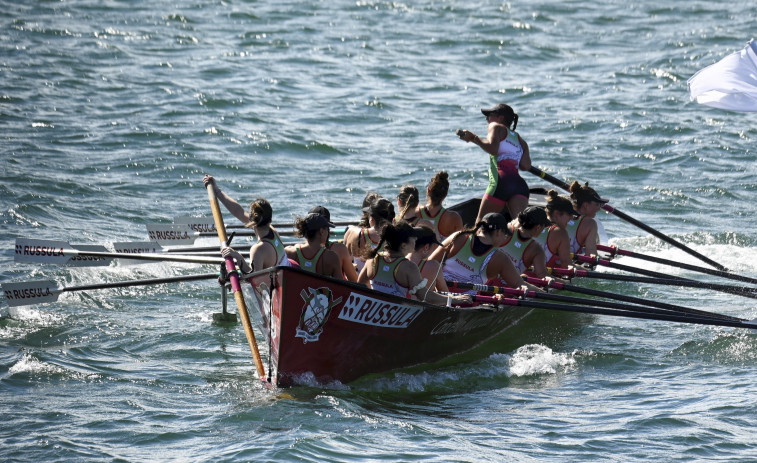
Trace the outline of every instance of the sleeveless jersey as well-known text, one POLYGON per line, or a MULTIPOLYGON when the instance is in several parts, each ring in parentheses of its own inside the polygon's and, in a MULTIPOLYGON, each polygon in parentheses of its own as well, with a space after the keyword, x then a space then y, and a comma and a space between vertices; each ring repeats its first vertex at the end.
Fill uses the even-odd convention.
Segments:
POLYGON ((320 247, 316 254, 311 258, 307 258, 303 253, 300 245, 298 244, 296 247, 296 259, 302 269, 317 273, 318 273, 317 266, 326 248, 320 247))
MULTIPOLYGON (((497 248, 492 247, 481 255, 476 255, 472 250, 475 234, 471 233, 460 251, 454 256, 449 258, 444 265, 443 273, 446 280, 483 284, 488 280, 486 269, 488 264, 495 252, 497 252, 497 248)), ((464 291, 469 294, 476 294, 476 291, 464 291)))
POLYGON ((275 238, 261 238, 261 241, 269 243, 274 247, 276 254, 277 266, 291 266, 285 251, 285 247, 279 236, 277 232, 272 230, 275 238))
POLYGON ((434 231, 438 237, 441 237, 442 242, 446 236, 442 235, 439 230, 439 223, 441 218, 444 214, 446 210, 443 206, 435 216, 431 216, 428 211, 425 205, 420 208, 420 215, 419 219, 428 220, 432 225, 434 231))
POLYGON ((578 219, 571 219, 566 226, 566 230, 570 238, 570 249, 571 253, 578 253, 584 247, 577 241, 577 232, 579 228, 581 223, 584 219, 584 216, 580 216, 578 219))
POLYGON ((385 293, 392 294, 403 297, 409 297, 408 289, 397 282, 396 277, 396 272, 398 265, 406 259, 406 257, 401 257, 396 259, 390 263, 386 262, 384 256, 379 255, 375 257, 376 265, 376 273, 370 281, 372 289, 385 293))
POLYGON ((523 257, 526 249, 531 244, 532 238, 522 239, 517 228, 513 230, 511 230, 513 233, 508 240, 501 246, 498 249, 504 253, 512 262, 519 273, 522 273, 527 269, 523 257))
POLYGON ((559 258, 556 254, 557 250, 552 250, 549 246, 549 234, 558 227, 556 225, 552 225, 551 227, 545 228, 541 234, 534 238, 535 241, 541 245, 543 249, 545 254, 546 266, 552 268, 558 265, 567 265, 560 262, 559 258))
POLYGON ((492 161, 491 166, 495 170, 489 174, 498 175, 498 171, 513 171, 517 172, 520 161, 523 155, 523 148, 520 143, 519 138, 517 133, 508 129, 507 137, 500 142, 496 158, 491 156, 492 161))

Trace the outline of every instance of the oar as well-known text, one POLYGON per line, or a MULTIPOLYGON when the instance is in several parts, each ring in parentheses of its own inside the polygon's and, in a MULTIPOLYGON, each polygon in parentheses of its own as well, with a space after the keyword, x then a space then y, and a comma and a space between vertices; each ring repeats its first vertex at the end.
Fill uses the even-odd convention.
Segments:
POLYGON ((644 313, 633 311, 620 310, 553 303, 534 301, 526 299, 504 298, 493 296, 472 296, 475 302, 498 305, 518 306, 542 309, 613 316, 641 319, 646 319, 705 325, 720 326, 753 329, 757 329, 757 319, 740 321, 725 320, 707 317, 700 317, 688 315, 651 313, 644 313))
MULTIPOLYGON (((229 279, 244 329, 257 371, 258 375, 261 380, 267 380, 263 364, 255 337, 240 284, 240 280, 232 257, 225 257, 225 264, 229 279)), ((214 219, 218 237, 221 244, 221 249, 227 245, 227 235, 219 205, 212 184, 207 184, 207 190, 211 208, 214 219)))
MULTIPOLYGON (((198 238, 205 237, 213 237, 218 236, 216 231, 210 232, 192 230, 189 225, 181 224, 146 224, 147 231, 150 241, 156 242, 160 245, 193 245, 198 238)), ((237 236, 256 236, 252 230, 242 230, 236 232, 237 236)))
POLYGON ((524 277, 526 281, 537 286, 546 287, 567 291, 626 302, 654 307, 670 311, 705 316, 715 316, 720 318, 741 320, 738 318, 680 306, 659 301, 635 297, 573 285, 564 282, 553 278, 541 279, 530 277, 524 277))
POLYGON ((621 249, 614 245, 609 246, 598 244, 597 249, 610 254, 611 258, 619 255, 638 259, 693 271, 748 283, 757 284, 757 279, 739 275, 728 272, 693 265, 674 261, 635 252, 629 250, 621 249))
POLYGON ((593 266, 600 265, 606 267, 647 276, 666 279, 692 281, 694 280, 662 273, 621 264, 597 257, 593 257, 585 255, 576 254, 572 254, 572 256, 577 262, 589 264, 593 266))
POLYGON ((644 283, 695 288, 708 289, 757 299, 757 288, 749 288, 727 285, 700 282, 692 280, 656 278, 641 276, 631 276, 618 274, 604 273, 586 270, 577 269, 547 268, 548 272, 553 275, 571 278, 574 277, 582 277, 618 281, 644 283))
MULTIPOLYGON (((193 230, 190 225, 182 224, 152 224, 146 224, 149 239, 161 245, 173 246, 180 245, 193 245, 198 238, 218 236, 216 231, 201 231, 193 230)), ((253 230, 247 229, 234 232, 239 236, 256 236, 253 230)), ((336 237, 345 232, 347 228, 333 228, 330 233, 336 237)), ((278 232, 281 236, 294 235, 293 231, 278 232)))
MULTIPOLYGON (((657 230, 635 219, 607 204, 603 204, 602 209, 620 218, 666 242, 680 249, 722 271, 727 271, 727 268, 679 242, 657 230)), ((530 167, 529 172, 569 192, 571 188, 566 182, 562 181, 551 175, 541 170, 534 166, 530 167)))
MULTIPOLYGON (((173 219, 174 224, 180 224, 189 225, 194 231, 207 232, 215 232, 216 230, 214 220, 212 217, 201 217, 179 216, 173 219)), ((294 221, 289 223, 276 223, 272 224, 273 227, 281 230, 292 229, 294 221)), ((336 227, 345 227, 356 224, 355 220, 354 221, 333 222, 336 227)), ((226 225, 226 229, 243 229, 248 228, 243 225, 226 225)))
POLYGON ((82 291, 138 286, 163 284, 170 283, 211 279, 218 277, 218 273, 207 273, 201 274, 151 279, 123 281, 119 282, 94 284, 70 287, 61 287, 55 281, 49 280, 13 283, 3 283, 2 288, 9 306, 22 306, 56 301, 61 293, 65 292, 82 291))
MULTIPOLYGON (((664 309, 619 303, 594 299, 589 299, 529 290, 524 290, 497 286, 477 284, 461 282, 449 281, 447 283, 450 288, 470 289, 517 297, 523 297, 535 299, 543 299, 561 302, 631 311, 662 314, 687 313, 696 317, 722 319, 741 321, 746 320, 720 314, 693 309, 681 308, 674 306, 676 310, 664 309)), ((545 283, 536 279, 532 279, 534 284, 545 283)))
POLYGON ((177 255, 151 254, 139 254, 104 252, 88 251, 76 248, 64 241, 17 238, 15 248, 14 261, 22 263, 41 263, 61 265, 66 265, 73 260, 79 259, 90 258, 96 259, 105 258, 111 259, 116 258, 135 260, 181 262, 186 263, 213 264, 224 263, 223 259, 219 257, 212 257, 177 255))

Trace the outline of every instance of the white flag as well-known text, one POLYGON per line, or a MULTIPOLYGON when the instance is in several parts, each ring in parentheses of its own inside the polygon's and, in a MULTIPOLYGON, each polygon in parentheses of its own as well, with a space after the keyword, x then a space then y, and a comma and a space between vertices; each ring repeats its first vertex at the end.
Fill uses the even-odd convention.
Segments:
POLYGON ((720 61, 699 71, 687 81, 691 98, 699 103, 722 109, 745 112, 757 112, 757 44, 754 39, 749 41, 743 50, 731 54, 720 61))

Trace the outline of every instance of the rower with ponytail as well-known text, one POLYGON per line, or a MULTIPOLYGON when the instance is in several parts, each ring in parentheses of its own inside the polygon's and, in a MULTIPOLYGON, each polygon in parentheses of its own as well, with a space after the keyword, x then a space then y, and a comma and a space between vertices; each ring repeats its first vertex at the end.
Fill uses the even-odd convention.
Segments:
MULTIPOLYGON (((445 305, 448 301, 448 297, 432 290, 433 283, 422 277, 417 265, 405 257, 414 250, 416 240, 419 235, 419 231, 403 220, 393 224, 388 224, 383 228, 378 246, 374 249, 366 250, 364 256, 366 263, 358 277, 358 282, 366 285, 375 290, 398 296, 416 299, 438 305, 445 305)), ((469 302, 470 298, 466 296, 455 296, 450 299, 458 304, 469 302)))
MULTIPOLYGON (((500 213, 488 213, 474 227, 465 229, 449 237, 428 258, 437 260, 443 263, 445 280, 481 284, 491 284, 516 288, 524 285, 534 290, 539 289, 525 282, 509 258, 503 253, 498 251, 499 246, 505 243, 509 235, 507 227, 507 219, 500 213)), ((475 290, 468 293, 474 294, 475 290)))

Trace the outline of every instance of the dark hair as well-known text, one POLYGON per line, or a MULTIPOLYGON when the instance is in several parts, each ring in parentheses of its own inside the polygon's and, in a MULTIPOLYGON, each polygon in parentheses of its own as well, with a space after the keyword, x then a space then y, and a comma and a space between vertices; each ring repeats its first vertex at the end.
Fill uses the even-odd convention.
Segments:
POLYGON ((476 233, 480 228, 484 230, 485 234, 490 235, 498 229, 502 229, 506 233, 511 234, 507 225, 507 221, 501 214, 489 213, 484 216, 481 220, 476 223, 474 227, 465 229, 460 232, 460 234, 476 233))
MULTIPOLYGON (((411 225, 403 220, 401 220, 394 224, 388 223, 383 229, 381 233, 381 238, 377 246, 373 249, 368 248, 363 256, 365 260, 373 259, 384 249, 391 251, 399 251, 401 246, 411 238, 416 236, 415 231, 411 225)), ((374 266, 377 264, 374 259, 374 266)))
POLYGON ((370 213, 364 210, 365 208, 370 206, 373 201, 381 198, 380 194, 375 192, 367 192, 364 198, 361 208, 363 211, 363 215, 358 225, 362 228, 369 228, 369 221, 370 213))
POLYGON ((381 229, 386 223, 390 223, 395 219, 394 205, 387 199, 379 197, 373 201, 367 209, 369 217, 373 218, 375 221, 375 226, 377 230, 381 229))
POLYGON ((589 183, 587 181, 584 185, 580 185, 578 181, 574 181, 570 186, 571 198, 575 204, 575 208, 578 209, 585 203, 595 201, 598 196, 597 192, 593 188, 589 187, 589 183))
POLYGON ((272 208, 269 202, 263 198, 258 198, 249 205, 249 214, 251 219, 249 223, 245 224, 246 227, 262 227, 270 224, 272 220, 272 208))
POLYGON ((530 230, 537 226, 541 225, 546 227, 549 222, 546 211, 542 208, 537 206, 530 206, 518 214, 518 223, 521 228, 525 230, 530 230))
POLYGON ((314 229, 308 226, 308 217, 297 217, 294 223, 295 235, 298 237, 302 237, 308 240, 310 240, 321 230, 317 228, 314 229))
POLYGON ((430 244, 441 244, 438 239, 434 230, 426 225, 422 225, 413 228, 416 230, 417 241, 416 239, 415 251, 417 251, 423 247, 430 244))
POLYGON ((414 208, 418 206, 419 202, 419 193, 417 188, 413 185, 409 184, 404 184, 400 189, 399 193, 397 197, 400 205, 402 208, 400 215, 400 217, 404 217, 405 213, 409 210, 414 208))
POLYGON ((442 171, 438 171, 428 184, 427 189, 427 197, 431 204, 435 205, 440 204, 447 196, 449 188, 449 174, 443 170, 442 171))
POLYGON ((550 216, 553 212, 558 211, 562 211, 567 213, 574 214, 575 213, 572 202, 567 198, 563 196, 560 196, 556 190, 549 190, 547 193, 547 202, 546 209, 550 216))
POLYGON ((514 131, 516 130, 518 120, 518 116, 510 106, 505 104, 501 104, 502 108, 496 113, 504 117, 504 125, 508 128, 514 131))

